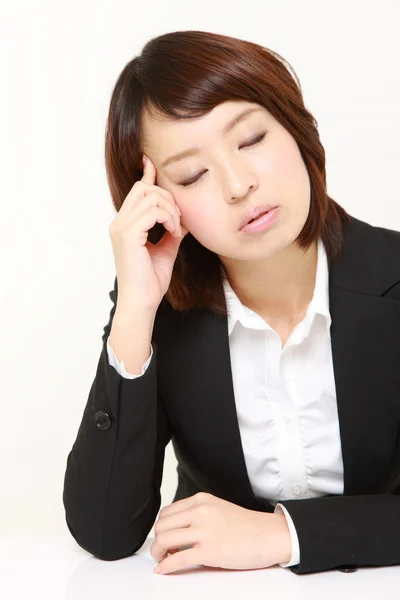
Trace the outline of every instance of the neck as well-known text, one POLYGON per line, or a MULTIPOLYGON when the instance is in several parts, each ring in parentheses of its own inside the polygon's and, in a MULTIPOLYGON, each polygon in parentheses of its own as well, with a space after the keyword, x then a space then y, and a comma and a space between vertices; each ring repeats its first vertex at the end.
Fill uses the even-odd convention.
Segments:
POLYGON ((294 318, 308 305, 312 298, 315 286, 318 251, 316 240, 306 251, 298 247, 297 243, 291 244, 273 256, 261 261, 236 261, 225 258, 221 259, 230 284, 240 301, 246 306, 259 313, 268 313, 275 316, 294 318))

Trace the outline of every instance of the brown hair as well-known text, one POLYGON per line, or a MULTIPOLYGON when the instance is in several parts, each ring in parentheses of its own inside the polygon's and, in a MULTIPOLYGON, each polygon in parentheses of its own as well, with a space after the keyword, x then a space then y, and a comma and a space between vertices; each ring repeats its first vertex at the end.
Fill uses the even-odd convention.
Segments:
MULTIPOLYGON (((316 239, 321 238, 325 246, 329 265, 340 256, 342 245, 342 221, 351 219, 348 213, 326 193, 325 152, 319 138, 316 120, 304 105, 300 83, 293 69, 279 54, 252 42, 205 31, 175 31, 153 38, 144 47, 141 54, 129 62, 119 75, 112 93, 106 129, 105 152, 106 171, 113 204, 118 211, 134 183, 143 177, 142 158, 142 111, 154 109, 167 118, 177 119, 201 117, 222 102, 236 100, 257 103, 267 109, 286 129, 296 141, 309 174, 311 191, 309 216, 296 241, 300 248, 307 249, 316 239)), ((165 298, 174 309, 207 308, 220 315, 227 315, 222 280, 222 266, 218 255, 201 245, 189 232, 182 241, 175 262, 170 285, 165 298)), ((164 225, 156 223, 147 236, 150 242, 157 243, 165 233, 164 225)))

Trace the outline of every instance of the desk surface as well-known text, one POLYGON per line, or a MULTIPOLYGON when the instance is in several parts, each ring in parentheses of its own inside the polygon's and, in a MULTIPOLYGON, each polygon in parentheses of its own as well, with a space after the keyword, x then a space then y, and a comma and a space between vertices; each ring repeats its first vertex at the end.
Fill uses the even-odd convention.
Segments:
POLYGON ((153 537, 149 537, 137 554, 117 561, 100 561, 79 547, 68 532, 62 536, 41 538, 17 536, 0 538, 0 597, 9 600, 48 600, 86 600, 93 598, 100 600, 114 598, 122 600, 161 598, 166 600, 182 598, 215 600, 219 598, 242 599, 247 597, 260 598, 261 590, 267 598, 317 600, 324 598, 375 600, 383 595, 396 597, 400 586, 400 566, 368 568, 364 567, 353 573, 333 571, 301 575, 296 575, 289 570, 276 566, 265 569, 240 571, 198 567, 166 575, 153 574, 153 569, 156 563, 149 552, 153 537))

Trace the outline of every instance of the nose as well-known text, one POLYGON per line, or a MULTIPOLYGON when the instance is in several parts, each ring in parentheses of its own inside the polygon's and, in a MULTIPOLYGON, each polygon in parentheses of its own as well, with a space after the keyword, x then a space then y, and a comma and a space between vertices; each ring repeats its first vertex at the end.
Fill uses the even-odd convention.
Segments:
POLYGON ((225 197, 229 203, 233 203, 249 194, 250 191, 254 191, 258 186, 256 175, 248 167, 237 165, 233 165, 233 163, 229 163, 226 167, 223 173, 225 193, 225 197))

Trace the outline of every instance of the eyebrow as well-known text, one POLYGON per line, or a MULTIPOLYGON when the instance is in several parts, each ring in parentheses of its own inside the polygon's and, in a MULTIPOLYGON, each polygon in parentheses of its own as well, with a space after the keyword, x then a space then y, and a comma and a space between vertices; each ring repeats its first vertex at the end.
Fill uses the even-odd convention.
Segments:
MULTIPOLYGON (((237 124, 243 120, 252 113, 257 111, 261 111, 261 108, 253 107, 255 108, 249 108, 243 111, 237 115, 230 121, 225 125, 222 131, 224 135, 227 135, 237 124)), ((198 154, 201 150, 197 147, 192 147, 188 149, 172 156, 167 159, 161 164, 161 168, 167 166, 173 162, 179 161, 190 156, 198 154)))

